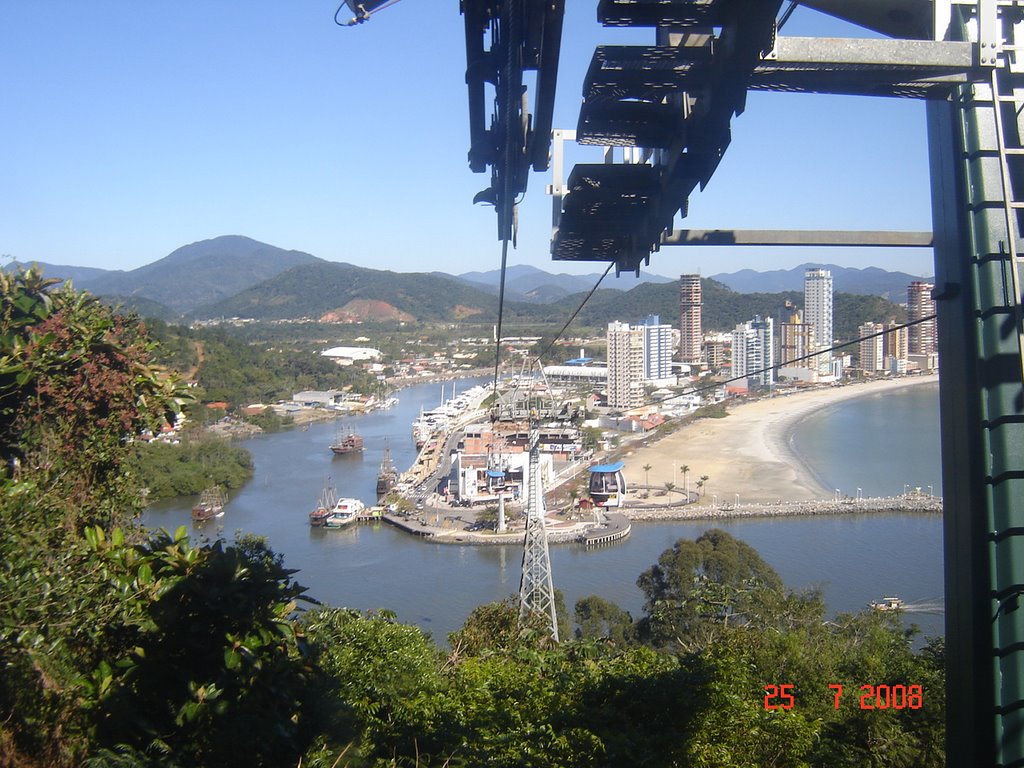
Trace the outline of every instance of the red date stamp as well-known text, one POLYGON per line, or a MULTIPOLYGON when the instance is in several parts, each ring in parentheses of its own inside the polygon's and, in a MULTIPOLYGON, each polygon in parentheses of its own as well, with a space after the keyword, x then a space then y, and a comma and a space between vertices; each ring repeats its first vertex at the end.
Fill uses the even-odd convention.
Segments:
MULTIPOLYGON (((863 710, 887 710, 920 709, 923 705, 923 690, 921 685, 886 684, 866 685, 859 686, 859 707, 863 710)), ((769 710, 792 710, 796 703, 793 684, 784 684, 776 685, 765 685, 764 709, 769 710)), ((832 691, 834 708, 839 710, 844 690, 842 684, 830 684, 828 688, 832 691)))

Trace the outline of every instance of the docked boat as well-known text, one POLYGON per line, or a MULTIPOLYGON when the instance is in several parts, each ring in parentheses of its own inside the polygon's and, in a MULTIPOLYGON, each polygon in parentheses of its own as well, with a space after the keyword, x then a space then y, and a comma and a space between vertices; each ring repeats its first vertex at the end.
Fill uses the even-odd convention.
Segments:
POLYGON ((340 498, 328 512, 323 521, 323 527, 328 528, 342 528, 357 522, 361 513, 365 510, 365 504, 360 500, 353 498, 340 498))
POLYGON ((880 611, 891 611, 902 610, 905 606, 905 601, 898 597, 887 596, 878 601, 870 602, 870 607, 880 611))
POLYGON ((192 509, 192 519, 197 522, 203 522, 223 515, 223 511, 227 500, 224 490, 219 486, 213 486, 203 491, 198 502, 192 509))
POLYGON ((334 442, 330 447, 333 453, 337 455, 341 455, 363 451, 364 444, 363 438, 350 428, 347 432, 337 434, 334 442))
POLYGON ((397 483, 399 475, 397 470, 391 458, 390 449, 386 444, 377 480, 376 489, 378 500, 391 492, 397 483))
POLYGON ((326 484, 313 511, 309 513, 309 521, 311 526, 319 527, 323 527, 327 517, 331 512, 337 501, 333 487, 326 484))

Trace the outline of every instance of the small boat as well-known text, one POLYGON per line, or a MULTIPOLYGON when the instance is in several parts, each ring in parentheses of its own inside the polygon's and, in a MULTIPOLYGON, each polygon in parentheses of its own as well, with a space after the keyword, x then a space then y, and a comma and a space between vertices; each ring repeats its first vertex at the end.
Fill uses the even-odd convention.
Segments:
POLYGON ((388 494, 393 489, 397 482, 399 477, 398 472, 391 459, 390 449, 386 444, 383 457, 377 479, 376 490, 378 499, 388 494))
POLYGON ((336 435, 335 442, 331 444, 330 448, 334 454, 341 455, 363 451, 364 439, 350 428, 347 432, 336 435))
POLYGON ((870 607, 880 611, 891 611, 902 610, 905 606, 905 602, 899 597, 887 596, 878 601, 870 602, 870 607))
POLYGON ((353 498, 340 498, 336 502, 330 509, 324 518, 323 527, 328 528, 342 528, 357 522, 358 518, 365 508, 365 504, 360 500, 353 498))
POLYGON ((327 517, 331 512, 337 501, 333 487, 326 484, 313 511, 309 513, 309 521, 311 526, 319 527, 323 527, 327 517))
POLYGON ((213 486, 203 491, 198 502, 192 509, 192 517, 195 522, 203 522, 223 515, 223 510, 227 500, 225 492, 220 486, 213 486))

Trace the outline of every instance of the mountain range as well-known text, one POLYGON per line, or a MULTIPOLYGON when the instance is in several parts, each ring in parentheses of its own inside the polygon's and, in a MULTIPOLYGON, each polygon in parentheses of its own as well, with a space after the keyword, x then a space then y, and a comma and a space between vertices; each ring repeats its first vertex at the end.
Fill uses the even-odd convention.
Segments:
MULTIPOLYGON (((493 323, 497 316, 498 270, 452 275, 440 272, 400 273, 328 261, 300 251, 283 249, 233 234, 182 246, 156 262, 128 271, 40 264, 47 276, 73 280, 75 286, 144 314, 171 321, 238 316, 269 320, 308 318, 329 322, 454 322, 468 320, 493 323)), ((808 264, 796 268, 760 273, 748 270, 703 279, 706 327, 725 329, 755 313, 772 314, 782 292, 800 304, 804 271, 808 264)), ((531 266, 511 266, 506 273, 506 319, 523 322, 557 322, 589 292, 600 275, 551 274, 531 266)), ((579 320, 596 325, 614 319, 632 320, 657 312, 665 323, 678 319, 677 280, 644 272, 639 278, 629 274, 607 279, 581 312, 579 320)), ((890 297, 901 302, 914 276, 872 268, 861 270, 823 264, 833 272, 838 314, 841 294, 862 294, 858 309, 880 315, 895 311, 888 302, 870 297, 890 297)))
POLYGON ((731 273, 715 274, 711 278, 740 293, 760 292, 803 291, 804 274, 807 269, 818 268, 828 269, 833 277, 833 291, 867 295, 880 296, 896 303, 905 303, 907 298, 907 288, 911 282, 922 280, 931 283, 932 278, 921 277, 898 271, 889 271, 874 267, 860 269, 820 263, 806 263, 788 270, 759 271, 746 269, 731 273))

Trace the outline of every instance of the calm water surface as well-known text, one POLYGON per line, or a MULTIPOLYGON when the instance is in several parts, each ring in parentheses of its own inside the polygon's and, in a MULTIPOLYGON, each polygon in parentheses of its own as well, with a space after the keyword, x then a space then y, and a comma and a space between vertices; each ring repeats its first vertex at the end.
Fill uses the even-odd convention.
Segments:
MULTIPOLYGON (((440 640, 460 626, 473 607, 517 593, 522 548, 443 545, 416 539, 386 525, 364 525, 345 530, 311 529, 306 518, 328 478, 341 493, 373 501, 376 475, 386 442, 398 467, 407 468, 416 456, 409 428, 420 408, 435 407, 441 396, 439 383, 408 388, 399 393, 400 404, 391 410, 343 420, 366 438, 363 456, 334 457, 328 448, 338 425, 324 423, 244 441, 255 461, 255 476, 246 487, 234 493, 216 529, 208 524, 194 531, 201 535, 230 537, 238 530, 264 535, 314 597, 328 604, 362 609, 390 608, 404 621, 419 624, 440 640)), ((730 521, 715 524, 755 547, 791 588, 822 587, 831 612, 856 611, 883 595, 896 594, 911 602, 938 602, 942 597, 941 517, 908 514, 730 521)), ((588 551, 577 545, 552 546, 552 566, 555 582, 571 607, 577 599, 598 593, 638 615, 643 602, 635 579, 680 537, 694 538, 713 526, 706 522, 634 525, 630 539, 609 548, 588 551)), ((825 449, 807 449, 807 434, 830 431, 829 423, 839 423, 847 439, 874 445, 873 422, 848 417, 846 407, 881 409, 881 425, 889 424, 908 408, 901 392, 875 403, 873 396, 850 401, 799 425, 794 440, 822 478, 856 477, 864 492, 876 492, 866 477, 876 471, 867 467, 861 476, 849 465, 833 476, 825 449)), ((191 498, 151 506, 144 521, 154 527, 190 526, 191 498)), ((913 613, 908 616, 930 635, 942 633, 942 620, 939 614, 913 613)), ((912 411, 923 417, 928 411, 915 405, 912 411)), ((475 381, 458 383, 460 392, 475 381)), ((850 464, 848 450, 840 458, 850 464)), ((922 436, 921 428, 907 431, 922 436)))

